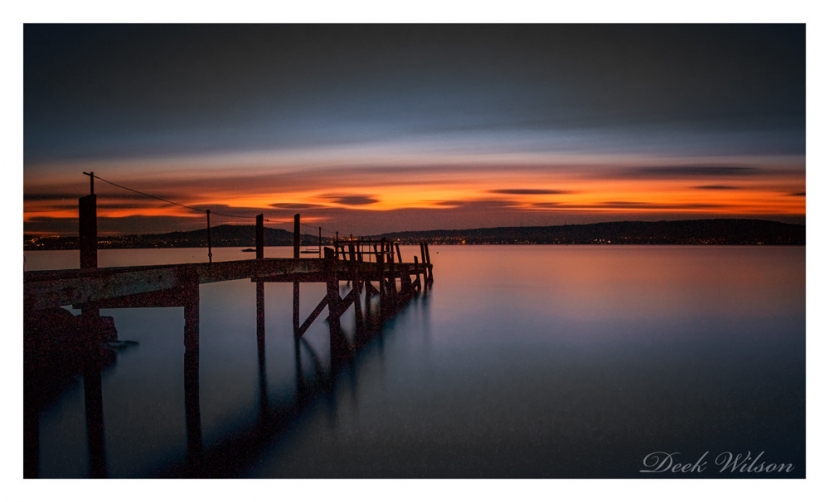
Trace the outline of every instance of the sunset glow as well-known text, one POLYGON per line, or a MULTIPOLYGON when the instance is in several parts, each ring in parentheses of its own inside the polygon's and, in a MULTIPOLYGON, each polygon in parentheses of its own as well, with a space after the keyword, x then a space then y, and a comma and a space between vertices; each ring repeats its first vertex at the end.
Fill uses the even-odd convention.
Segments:
POLYGON ((477 28, 410 26, 394 30, 382 26, 248 27, 216 28, 47 26, 27 26, 25 34, 26 84, 25 114, 24 229, 30 233, 75 233, 77 226, 77 199, 89 192, 85 170, 101 178, 199 211, 153 199, 97 181, 98 214, 105 232, 144 232, 194 229, 202 225, 203 210, 211 209, 217 223, 251 224, 255 215, 263 212, 270 226, 288 228, 293 214, 301 213, 304 222, 335 230, 366 235, 390 231, 577 223, 632 219, 650 220, 725 217, 748 217, 805 223, 805 41, 802 27, 608 26, 590 34, 575 25, 485 26, 477 28), (628 59, 618 60, 614 47, 624 45, 628 59), (271 59, 267 48, 279 48, 281 56, 271 59), (125 66, 96 64, 114 58, 125 66))

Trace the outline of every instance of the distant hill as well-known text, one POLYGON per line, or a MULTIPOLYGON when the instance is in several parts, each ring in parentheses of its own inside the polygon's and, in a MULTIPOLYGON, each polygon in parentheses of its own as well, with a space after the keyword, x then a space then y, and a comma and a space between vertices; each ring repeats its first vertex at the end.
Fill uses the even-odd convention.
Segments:
MULTIPOLYGON (((806 245, 806 226, 763 220, 739 219, 713 219, 706 220, 661 221, 655 222, 630 221, 577 225, 522 227, 508 227, 387 233, 370 237, 374 239, 384 238, 406 244, 424 241, 435 244, 634 244, 675 245, 806 245)), ((202 229, 186 232, 176 232, 161 234, 130 235, 99 238, 99 248, 207 247, 207 230, 202 229)), ((213 247, 255 247, 255 226, 220 225, 211 229, 211 238, 213 247)), ((60 237, 38 238, 24 235, 24 249, 78 249, 78 237, 60 237)), ((264 228, 265 246, 292 246, 294 234, 284 230, 264 228)), ((306 234, 301 237, 301 246, 317 246, 319 236, 306 234)), ((330 245, 333 239, 323 237, 323 245, 330 245)))
POLYGON ((415 232, 384 233, 383 237, 405 243, 414 243, 425 240, 432 243, 449 244, 643 244, 666 245, 806 245, 806 226, 763 220, 739 219, 711 219, 705 220, 662 221, 653 222, 629 221, 577 225, 485 228, 461 230, 446 230, 415 232))
MULTIPOLYGON (((185 232, 179 231, 161 234, 128 235, 111 237, 99 237, 99 249, 202 247, 207 247, 207 228, 185 232)), ((221 225, 211 228, 211 242, 213 247, 255 247, 255 225, 221 225)), ((55 237, 41 238, 31 243, 31 237, 24 240, 24 249, 78 249, 78 237, 55 237)), ((293 246, 293 233, 280 229, 273 229, 264 227, 264 246, 293 246)), ((318 236, 305 234, 301 236, 301 246, 316 246, 318 242, 318 236)), ((329 243, 330 239, 323 238, 323 244, 329 243)))
MULTIPOLYGON (((130 235, 118 238, 117 242, 152 244, 147 246, 117 246, 121 247, 207 247, 207 228, 199 229, 199 230, 161 234, 130 235)), ((220 225, 211 228, 211 242, 214 247, 242 247, 255 246, 255 225, 220 225)), ((263 232, 265 246, 293 246, 293 233, 280 229, 275 229, 264 227, 263 232)), ((304 234, 301 238, 301 245, 317 245, 319 236, 304 234)))

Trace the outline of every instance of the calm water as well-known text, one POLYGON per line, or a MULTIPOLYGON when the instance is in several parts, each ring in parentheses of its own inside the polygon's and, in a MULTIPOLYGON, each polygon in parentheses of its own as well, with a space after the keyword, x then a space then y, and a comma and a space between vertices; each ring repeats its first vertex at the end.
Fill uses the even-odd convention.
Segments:
MULTIPOLYGON (((265 353, 257 351, 256 285, 247 280, 201 285, 199 406, 202 447, 213 475, 252 477, 662 477, 671 475, 641 473, 644 458, 651 452, 676 452, 675 463, 694 463, 705 453, 706 471, 678 476, 771 476, 720 470, 714 459, 722 453, 762 455, 757 463, 793 464, 788 476, 805 477, 805 247, 435 246, 430 249, 435 267, 435 287, 409 304, 350 362, 332 369, 327 324, 321 315, 297 347, 291 332, 291 284, 265 285, 265 353)), ((116 362, 102 373, 106 467, 108 477, 179 476, 188 463, 187 419, 185 412, 183 313, 182 308, 104 309, 100 314, 114 317, 120 339, 139 343, 120 350, 116 362)), ((40 415, 40 476, 45 477, 87 477, 89 466, 82 377, 77 377, 40 415)), ((99 253, 100 266, 205 261, 205 249, 105 250, 99 253)), ((77 252, 27 252, 26 269, 77 267, 77 252)), ((324 295, 324 285, 302 285, 301 313, 303 320, 324 295)), ((252 258, 236 249, 216 249, 214 260, 252 258)), ((342 318, 346 334, 354 332, 353 308, 342 318)), ((268 248, 266 256, 290 256, 290 248, 268 248)), ((414 256, 416 248, 403 247, 404 256, 414 256)))

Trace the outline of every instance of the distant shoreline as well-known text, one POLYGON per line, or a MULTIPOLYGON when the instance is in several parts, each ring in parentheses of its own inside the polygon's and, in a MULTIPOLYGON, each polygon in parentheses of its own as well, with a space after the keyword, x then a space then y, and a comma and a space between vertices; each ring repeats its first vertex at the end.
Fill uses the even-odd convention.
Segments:
MULTIPOLYGON (((631 221, 536 227, 513 227, 397 232, 365 237, 372 239, 388 239, 404 245, 425 242, 435 245, 701 245, 747 245, 806 246, 806 226, 763 220, 735 219, 711 219, 646 222, 642 221, 631 221)), ((207 248, 207 231, 202 229, 188 232, 99 237, 98 249, 207 248)), ((221 225, 211 229, 212 247, 255 247, 254 225, 221 225)), ((78 250, 78 237, 41 237, 24 234, 24 250, 78 250)), ((293 234, 284 230, 265 227, 264 243, 266 247, 293 246, 293 234)), ((318 236, 306 234, 301 237, 301 246, 317 246, 320 242, 318 236)), ((333 245, 333 238, 322 238, 322 245, 333 245)))

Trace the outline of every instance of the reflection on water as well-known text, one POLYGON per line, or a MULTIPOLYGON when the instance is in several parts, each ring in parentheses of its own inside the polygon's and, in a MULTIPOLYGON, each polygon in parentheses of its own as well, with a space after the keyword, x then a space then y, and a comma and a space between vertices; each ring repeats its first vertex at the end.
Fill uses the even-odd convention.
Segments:
MULTIPOLYGON (((239 281, 201 285, 199 297, 199 352, 195 358, 183 355, 184 317, 182 308, 101 309, 101 315, 114 317, 119 339, 139 342, 100 371, 102 440, 90 441, 86 396, 94 394, 94 378, 78 374, 44 404, 38 420, 39 475, 43 477, 88 477, 101 467, 109 477, 208 476, 287 477, 639 477, 644 456, 653 451, 680 452, 682 462, 693 462, 704 452, 763 453, 764 461, 793 464, 795 478, 805 476, 805 248, 713 247, 461 246, 432 248, 436 285, 384 324, 380 322, 377 305, 360 305, 372 313, 361 326, 351 308, 334 334, 321 317, 297 343, 292 335, 292 284, 239 281)), ((100 266, 124 265, 134 259, 182 261, 203 250, 103 251, 100 266)), ((300 302, 303 320, 326 292, 324 284, 302 285, 300 302)), ((27 253, 27 269, 76 258, 77 252, 27 253)), ((232 249, 213 250, 216 259, 248 258, 232 249)), ((703 476, 739 476, 740 472, 721 474, 713 462, 703 476)), ((266 256, 279 256, 280 248, 271 248, 266 256)), ((404 256, 418 253, 403 246, 404 256)))

